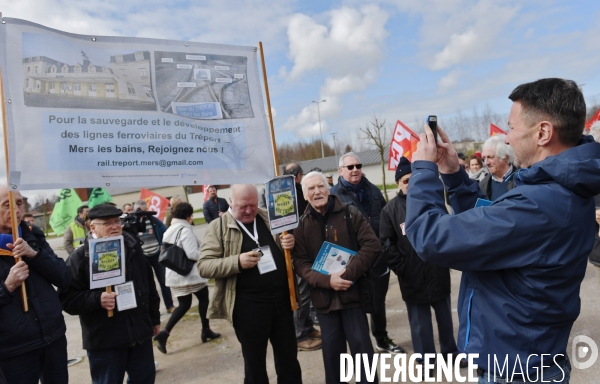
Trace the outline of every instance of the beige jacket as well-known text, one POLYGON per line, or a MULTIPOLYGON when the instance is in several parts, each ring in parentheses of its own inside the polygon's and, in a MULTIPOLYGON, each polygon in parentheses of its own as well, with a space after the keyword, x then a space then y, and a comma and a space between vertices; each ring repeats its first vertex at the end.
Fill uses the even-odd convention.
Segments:
MULTIPOLYGON (((241 272, 239 268, 239 258, 243 237, 236 221, 230 213, 227 212, 221 216, 222 220, 216 219, 209 224, 205 234, 198 264, 198 271, 203 278, 215 278, 215 287, 208 311, 208 319, 226 319, 232 322, 232 316, 235 302, 237 275, 241 272)), ((257 217, 261 218, 269 228, 267 211, 259 208, 257 217)), ((278 234, 273 237, 282 250, 278 234)))

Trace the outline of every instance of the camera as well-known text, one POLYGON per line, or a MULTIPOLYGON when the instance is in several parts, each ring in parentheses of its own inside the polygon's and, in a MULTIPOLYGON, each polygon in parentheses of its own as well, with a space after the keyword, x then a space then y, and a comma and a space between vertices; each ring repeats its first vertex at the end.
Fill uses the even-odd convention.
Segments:
POLYGON ((157 213, 153 211, 136 211, 129 213, 123 214, 121 217, 122 229, 136 236, 140 233, 146 232, 146 227, 145 218, 147 217, 156 215, 157 213))

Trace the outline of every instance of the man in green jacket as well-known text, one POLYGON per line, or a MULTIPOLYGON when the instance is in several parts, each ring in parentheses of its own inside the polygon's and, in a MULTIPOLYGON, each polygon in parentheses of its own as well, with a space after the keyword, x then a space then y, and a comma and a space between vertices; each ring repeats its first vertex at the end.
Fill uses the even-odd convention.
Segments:
POLYGON ((297 347, 283 249, 294 249, 294 239, 292 235, 276 236, 271 235, 266 211, 258 208, 258 193, 254 185, 233 185, 232 190, 230 209, 208 225, 205 235, 198 265, 200 276, 215 279, 215 287, 208 312, 209 319, 226 319, 232 322, 237 337, 241 345, 245 364, 245 384, 268 383, 266 360, 268 341, 272 345, 275 362, 275 367, 279 383, 302 384, 300 364, 297 359, 297 347))
POLYGON ((86 204, 77 208, 77 215, 67 228, 65 230, 63 237, 63 241, 64 247, 66 251, 69 255, 83 242, 89 229, 86 224, 89 208, 86 204))

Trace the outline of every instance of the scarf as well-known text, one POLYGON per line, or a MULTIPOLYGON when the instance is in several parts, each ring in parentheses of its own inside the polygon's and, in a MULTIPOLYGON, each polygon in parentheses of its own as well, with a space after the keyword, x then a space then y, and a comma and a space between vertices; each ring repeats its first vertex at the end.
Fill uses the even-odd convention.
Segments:
MULTIPOLYGON (((10 243, 13 243, 13 238, 12 234, 0 234, 0 249, 10 251, 6 245, 6 244, 10 243)), ((18 229, 20 238, 22 235, 22 231, 19 225, 18 229)))
POLYGON ((482 167, 480 170, 474 173, 473 172, 469 170, 468 174, 471 179, 480 181, 488 174, 487 169, 488 168, 482 167))
POLYGON ((358 184, 353 184, 346 181, 342 176, 340 179, 342 186, 354 193, 357 197, 360 204, 363 210, 368 217, 370 214, 370 196, 368 191, 366 187, 367 179, 363 176, 361 180, 358 184))

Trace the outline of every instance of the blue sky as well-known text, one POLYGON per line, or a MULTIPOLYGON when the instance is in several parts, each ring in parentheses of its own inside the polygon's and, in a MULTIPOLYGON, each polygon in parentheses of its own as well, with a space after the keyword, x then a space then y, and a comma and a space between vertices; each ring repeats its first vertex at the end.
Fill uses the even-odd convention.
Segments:
POLYGON ((397 119, 418 131, 427 114, 437 114, 442 125, 460 112, 467 115, 487 107, 497 114, 507 114, 511 105, 506 96, 519 84, 545 77, 565 77, 582 84, 588 105, 600 104, 600 51, 598 47, 600 5, 595 1, 425 0, 416 1, 396 0, 298 1, 248 0, 177 1, 151 0, 89 0, 84 2, 71 0, 1 0, 3 16, 20 18, 72 33, 149 37, 256 46, 260 40, 264 44, 277 139, 280 143, 315 137, 319 134, 317 111, 311 100, 327 99, 320 107, 324 137, 331 142, 331 132, 337 132, 337 140, 356 142, 359 129, 375 114, 388 121, 390 130, 397 119))

